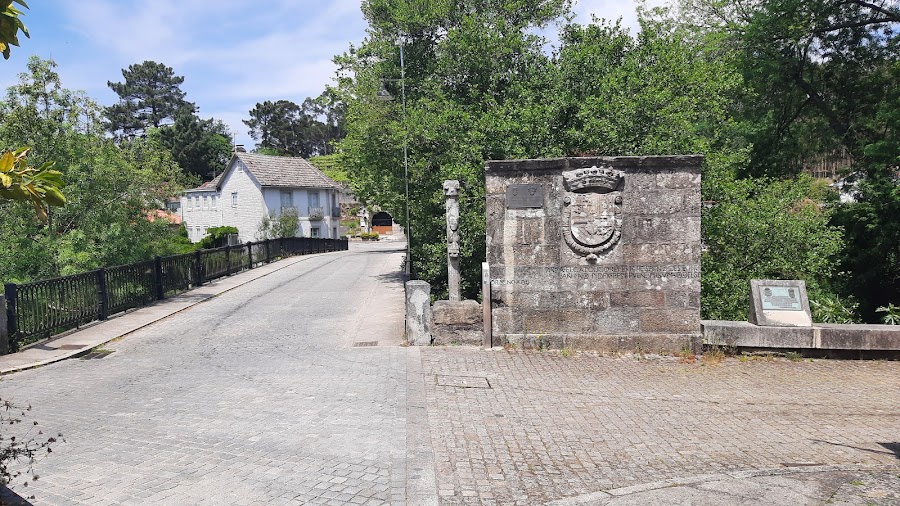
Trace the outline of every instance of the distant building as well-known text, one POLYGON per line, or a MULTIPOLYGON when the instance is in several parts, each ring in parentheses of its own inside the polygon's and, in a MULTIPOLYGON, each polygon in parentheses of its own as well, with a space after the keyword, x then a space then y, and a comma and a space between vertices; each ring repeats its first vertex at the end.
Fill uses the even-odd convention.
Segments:
POLYGON ((200 242, 210 227, 233 226, 238 229, 240 242, 257 241, 257 233, 263 216, 277 217, 288 208, 296 209, 300 222, 298 237, 338 238, 340 230, 340 186, 303 158, 271 156, 236 151, 219 177, 196 188, 185 191, 181 200, 181 214, 191 242, 200 242))

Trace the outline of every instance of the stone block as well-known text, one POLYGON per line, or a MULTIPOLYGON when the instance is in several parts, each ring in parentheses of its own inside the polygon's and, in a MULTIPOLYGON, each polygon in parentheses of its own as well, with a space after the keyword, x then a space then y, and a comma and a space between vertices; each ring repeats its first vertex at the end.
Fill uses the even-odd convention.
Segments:
POLYGON ((852 350, 893 351, 900 351, 900 325, 876 325, 872 324, 862 325, 822 324, 818 326, 820 335, 817 345, 821 349, 852 350))
POLYGON ((406 294, 406 335, 408 344, 416 346, 426 346, 432 343, 431 329, 432 325, 432 317, 430 299, 430 284, 424 281, 415 280, 406 282, 405 286, 406 294))
POLYGON ((482 306, 477 301, 471 300, 454 301, 444 300, 440 300, 435 302, 432 308, 432 321, 434 324, 447 325, 465 325, 480 324, 482 320, 482 306))
POLYGON ((666 296, 665 292, 654 290, 631 290, 633 291, 616 292, 610 293, 609 298, 611 307, 645 307, 652 308, 665 307, 666 303, 666 296))
POLYGON ((700 324, 699 311, 695 309, 661 309, 659 310, 647 310, 642 312, 640 318, 640 331, 650 333, 663 333, 667 332, 676 334, 687 333, 699 334, 701 329, 700 324))
POLYGON ((769 348, 802 349, 815 347, 814 330, 810 327, 764 327, 745 322, 709 320, 703 320, 702 325, 702 332, 704 344, 716 346, 757 348, 769 348))

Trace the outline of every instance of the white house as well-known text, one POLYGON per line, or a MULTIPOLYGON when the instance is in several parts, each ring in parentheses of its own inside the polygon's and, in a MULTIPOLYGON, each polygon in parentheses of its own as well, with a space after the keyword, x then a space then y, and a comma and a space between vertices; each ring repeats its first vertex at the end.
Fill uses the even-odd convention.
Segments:
POLYGON ((270 156, 237 151, 220 176, 196 188, 185 191, 181 203, 181 214, 191 242, 199 242, 210 227, 233 226, 238 229, 241 242, 255 241, 263 215, 278 217, 285 208, 296 208, 300 223, 298 236, 339 239, 340 220, 339 185, 303 158, 270 156))

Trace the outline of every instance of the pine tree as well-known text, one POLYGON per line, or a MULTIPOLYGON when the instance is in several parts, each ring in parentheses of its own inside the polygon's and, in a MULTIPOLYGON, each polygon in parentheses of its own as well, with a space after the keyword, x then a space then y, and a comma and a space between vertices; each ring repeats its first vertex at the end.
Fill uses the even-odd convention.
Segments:
POLYGON ((173 68, 151 61, 145 61, 140 64, 134 64, 122 70, 124 82, 108 82, 108 86, 119 96, 119 102, 107 108, 106 113, 108 131, 119 138, 145 136, 148 128, 156 128, 174 122, 178 111, 185 109, 194 112, 195 105, 185 100, 185 92, 179 88, 184 81, 184 77, 175 75, 173 68))

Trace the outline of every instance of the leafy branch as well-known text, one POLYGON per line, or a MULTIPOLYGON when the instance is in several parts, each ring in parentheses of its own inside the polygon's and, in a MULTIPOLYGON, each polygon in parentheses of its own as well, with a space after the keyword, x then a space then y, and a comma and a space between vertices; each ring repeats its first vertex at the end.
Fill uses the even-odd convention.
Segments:
POLYGON ((15 200, 31 202, 39 218, 43 221, 47 220, 47 206, 63 206, 67 202, 60 189, 65 186, 60 171, 52 170, 54 162, 46 162, 37 167, 29 166, 26 159, 29 148, 20 148, 13 151, 7 151, 0 158, 0 200, 15 200))

